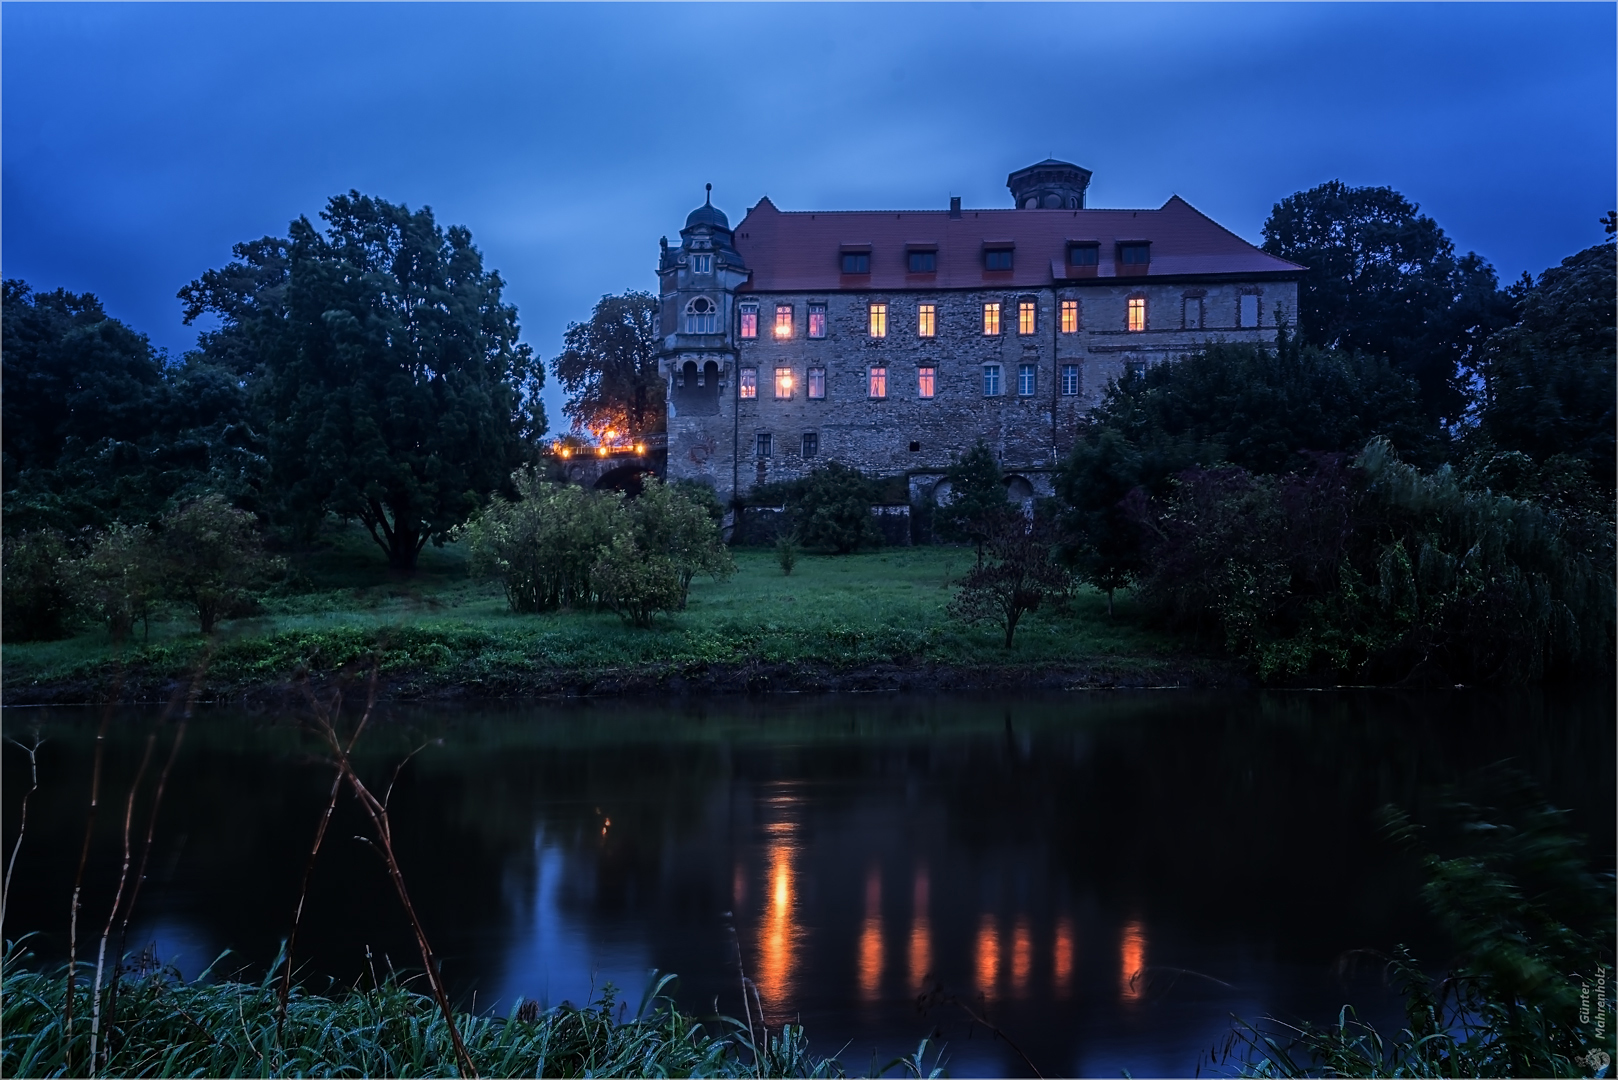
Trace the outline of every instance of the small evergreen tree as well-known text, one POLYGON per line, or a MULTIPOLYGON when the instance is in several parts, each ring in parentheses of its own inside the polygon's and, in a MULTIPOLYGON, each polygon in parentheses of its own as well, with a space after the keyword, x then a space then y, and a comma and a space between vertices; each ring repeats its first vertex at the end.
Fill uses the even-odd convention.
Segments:
POLYGON ((1003 475, 991 451, 980 439, 973 448, 953 462, 944 477, 951 484, 948 498, 940 503, 932 516, 938 535, 945 539, 972 544, 976 548, 978 566, 982 567, 985 543, 1000 532, 1009 519, 1022 516, 1008 501, 1003 475))

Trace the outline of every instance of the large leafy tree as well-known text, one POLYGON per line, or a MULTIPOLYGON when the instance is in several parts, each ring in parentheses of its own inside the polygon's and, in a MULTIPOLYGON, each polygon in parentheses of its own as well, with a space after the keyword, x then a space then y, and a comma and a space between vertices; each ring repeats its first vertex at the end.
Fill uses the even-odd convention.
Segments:
POLYGON ((1618 249, 1608 242, 1579 252, 1542 274, 1536 283, 1519 286, 1520 321, 1489 339, 1477 368, 1482 380, 1476 402, 1480 430, 1494 450, 1524 454, 1540 464, 1560 454, 1577 459, 1609 494, 1614 488, 1615 430, 1614 401, 1618 314, 1618 249))
POLYGON ((484 265, 465 227, 440 228, 428 207, 415 211, 352 191, 332 198, 323 212, 324 232, 304 217, 292 222, 288 239, 267 238, 235 247, 237 262, 207 273, 180 291, 188 322, 209 310, 223 321, 220 331, 202 338, 206 352, 253 380, 269 424, 269 457, 280 510, 305 525, 328 513, 363 522, 394 568, 409 573, 427 542, 439 542, 522 462, 545 426, 537 394, 544 372, 518 337, 517 310, 501 301, 502 280, 484 265))
POLYGON ((634 291, 601 297, 587 322, 570 324, 564 336, 564 351, 552 361, 553 372, 569 397, 563 408, 576 430, 600 433, 611 430, 631 436, 663 430, 666 414, 665 385, 657 367, 656 298, 646 292, 634 291))
POLYGON ((1511 321, 1509 298, 1499 289, 1492 266, 1472 252, 1458 257, 1453 244, 1433 219, 1419 213, 1419 207, 1389 187, 1352 187, 1333 181, 1281 200, 1263 226, 1264 250, 1309 267, 1300 289, 1298 320, 1302 337, 1309 343, 1384 357, 1419 384, 1425 411, 1435 420, 1458 421, 1467 405, 1459 373, 1488 335, 1511 321))

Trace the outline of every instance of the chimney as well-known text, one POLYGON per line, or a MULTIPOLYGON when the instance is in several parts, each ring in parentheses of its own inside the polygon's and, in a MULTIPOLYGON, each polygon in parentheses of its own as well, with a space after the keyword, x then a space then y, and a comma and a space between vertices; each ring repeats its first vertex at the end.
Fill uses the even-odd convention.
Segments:
POLYGON ((958 219, 962 217, 961 206, 961 197, 955 196, 950 197, 950 204, 949 217, 958 219))

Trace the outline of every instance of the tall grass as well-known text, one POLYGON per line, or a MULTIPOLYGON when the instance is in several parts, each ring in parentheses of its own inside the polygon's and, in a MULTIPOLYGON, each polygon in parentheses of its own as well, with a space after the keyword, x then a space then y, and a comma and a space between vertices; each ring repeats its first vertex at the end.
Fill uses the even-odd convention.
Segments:
MULTIPOLYGON (((294 985, 278 1039, 279 966, 257 982, 209 979, 210 971, 191 982, 180 981, 172 970, 146 970, 125 975, 117 1021, 108 1026, 103 1074, 140 1077, 309 1075, 406 1077, 460 1075, 449 1025, 431 995, 418 993, 390 974, 378 983, 319 994, 294 985)), ((724 1017, 699 1020, 676 1010, 666 993, 673 978, 665 975, 651 986, 632 1015, 609 984, 596 1002, 540 1010, 532 1002, 518 1002, 506 1018, 460 1012, 454 1017, 477 1076, 813 1077, 845 1075, 839 1061, 810 1054, 802 1029, 791 1025, 753 1039, 743 1024, 724 1017)), ((88 1057, 88 1033, 81 1030, 64 1040, 65 972, 30 970, 26 956, 13 946, 0 963, 6 993, 0 1004, 0 1075, 12 1077, 70 1076, 88 1057)), ((914 1057, 896 1059, 883 1070, 921 1075, 920 1050, 914 1057)), ((81 1012, 90 1006, 85 979, 75 980, 81 1012)))

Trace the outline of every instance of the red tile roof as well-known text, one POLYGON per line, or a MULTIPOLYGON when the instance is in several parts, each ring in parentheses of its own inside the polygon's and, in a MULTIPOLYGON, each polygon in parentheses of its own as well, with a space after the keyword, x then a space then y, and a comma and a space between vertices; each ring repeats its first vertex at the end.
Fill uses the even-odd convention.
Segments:
POLYGON ((872 211, 780 212, 767 197, 754 206, 734 231, 735 246, 753 273, 745 291, 829 291, 841 289, 890 289, 1004 287, 1048 287, 1066 272, 1066 247, 1072 241, 1099 242, 1099 266, 1082 280, 1111 279, 1117 275, 1115 245, 1120 241, 1151 241, 1150 260, 1145 276, 1296 274, 1304 268, 1264 252, 1209 219, 1176 195, 1157 210, 963 210, 957 219, 947 211, 872 211), (982 254, 985 247, 1004 246, 1008 241, 1016 245, 1012 272, 984 272, 982 254), (841 275, 839 252, 867 245, 871 249, 870 275, 841 275), (906 249, 935 246, 938 253, 936 274, 908 274, 906 249))

